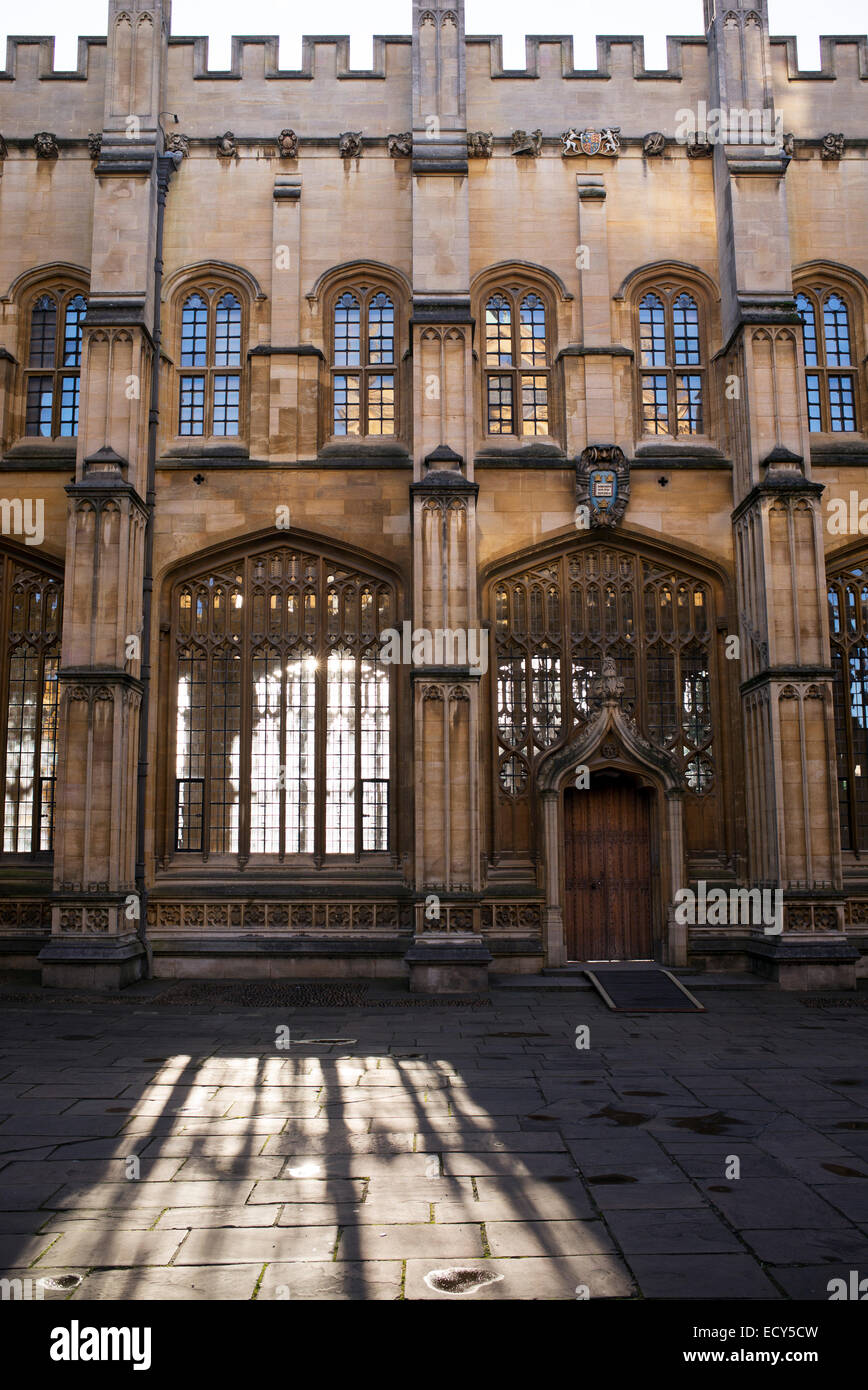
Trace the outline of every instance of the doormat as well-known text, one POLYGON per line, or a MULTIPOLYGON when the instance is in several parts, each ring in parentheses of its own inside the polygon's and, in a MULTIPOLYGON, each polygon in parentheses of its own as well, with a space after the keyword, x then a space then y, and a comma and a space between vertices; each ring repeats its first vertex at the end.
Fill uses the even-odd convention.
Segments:
POLYGON ((633 968, 600 966, 584 971, 610 1010, 635 1013, 652 1012, 705 1012, 704 1006, 667 970, 649 966, 633 968))

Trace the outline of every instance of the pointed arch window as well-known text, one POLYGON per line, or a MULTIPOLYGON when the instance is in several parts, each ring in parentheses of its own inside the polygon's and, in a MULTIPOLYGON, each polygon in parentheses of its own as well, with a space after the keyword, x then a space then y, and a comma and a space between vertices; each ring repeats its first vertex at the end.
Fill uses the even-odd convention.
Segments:
POLYGON ((389 583, 320 555, 276 545, 179 583, 173 597, 176 668, 175 743, 172 817, 175 852, 209 858, 269 856, 281 863, 287 856, 360 856, 389 849, 392 772, 392 686, 389 667, 380 660, 379 633, 393 621, 394 593, 389 583))
POLYGON ((0 729, 0 768, 3 774, 3 824, 2 851, 6 854, 31 854, 50 851, 53 845, 62 592, 61 581, 10 555, 0 552, 0 632, 4 644, 0 658, 0 708, 4 715, 0 729))
POLYGON ((547 436, 550 432, 550 355, 546 305, 541 296, 533 291, 514 287, 496 291, 486 299, 484 350, 485 427, 489 435, 547 436))
POLYGON ((82 330, 88 304, 83 294, 74 290, 51 290, 39 294, 31 304, 25 374, 25 435, 32 437, 76 437, 78 432, 82 330))
POLYGON ((242 361, 244 330, 244 311, 240 296, 231 289, 203 287, 188 294, 182 302, 180 320, 179 382, 177 426, 180 437, 209 437, 219 439, 238 437, 241 433, 242 409, 242 361))
POLYGON ((593 716, 593 682, 600 676, 604 658, 612 658, 624 683, 624 705, 650 740, 677 759, 689 790, 701 797, 712 789, 716 775, 711 660, 711 594, 707 584, 643 557, 604 546, 589 546, 539 567, 519 572, 494 582, 493 601, 497 657, 495 722, 500 790, 511 798, 527 795, 538 760, 547 749, 569 737, 593 716))
POLYGON ((851 432, 857 429, 857 391, 855 353, 850 308, 845 297, 834 289, 804 289, 796 295, 796 307, 802 321, 809 431, 814 432, 851 432))
POLYGON ((832 664, 835 674, 834 701, 838 795, 842 849, 862 856, 868 849, 868 561, 857 560, 829 577, 828 594, 832 664))
POLYGON ((703 324, 697 299, 686 291, 663 287, 647 291, 639 301, 638 316, 642 431, 647 434, 673 436, 705 434, 705 364, 703 324))
POLYGON ((383 289, 358 287, 342 292, 334 302, 332 321, 332 432, 335 437, 393 437, 398 431, 397 367, 396 346, 396 310, 394 298, 383 289))

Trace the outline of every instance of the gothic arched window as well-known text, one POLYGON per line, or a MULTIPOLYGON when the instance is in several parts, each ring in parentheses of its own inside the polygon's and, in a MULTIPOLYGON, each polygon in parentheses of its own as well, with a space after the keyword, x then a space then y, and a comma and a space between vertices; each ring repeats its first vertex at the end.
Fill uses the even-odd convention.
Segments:
POLYGON ((624 683, 624 708, 634 716, 648 738, 678 760, 689 790, 701 796, 712 788, 715 777, 711 668, 711 593, 706 583, 642 556, 601 545, 591 546, 496 581, 492 590, 497 655, 496 710, 499 784, 511 798, 527 793, 538 758, 552 745, 566 739, 593 714, 593 681, 601 675, 603 658, 612 658, 624 683))
POLYGON ((232 290, 214 286, 197 289, 183 299, 180 316, 179 384, 177 430, 180 437, 209 437, 217 439, 236 437, 242 432, 242 371, 244 328, 244 316, 240 295, 232 290))
POLYGON ((550 354, 548 338, 546 305, 540 295, 533 291, 514 287, 499 290, 489 295, 485 303, 484 371, 485 410, 485 430, 488 435, 548 436, 550 432, 550 354))
POLYGON ((856 391, 856 363, 850 309, 843 295, 834 290, 818 288, 798 292, 796 299, 797 310, 802 320, 809 430, 813 432, 847 432, 857 430, 856 391))
POLYGON ((40 293, 31 304, 25 373, 25 435, 52 438, 77 436, 78 428, 82 331, 87 305, 85 297, 76 290, 51 290, 40 293))
POLYGON ((0 657, 0 708, 4 713, 0 735, 0 767, 3 773, 3 853, 28 854, 52 850, 54 817, 58 698, 58 668, 60 663, 62 582, 27 561, 0 551, 0 633, 4 645, 0 657))
POLYGON ((392 697, 389 669, 380 659, 380 632, 393 622, 394 592, 387 580, 364 573, 321 554, 275 544, 180 582, 173 592, 173 624, 176 667, 174 801, 175 851, 201 856, 306 856, 355 855, 389 849, 392 697))
POLYGON ((396 333, 396 312, 393 297, 382 289, 358 287, 342 292, 334 302, 332 324, 332 432, 335 437, 395 436, 398 431, 396 333))
POLYGON ((638 316, 642 429, 645 434, 673 436, 705 434, 705 358, 700 310, 696 298, 689 292, 661 286, 646 292, 639 301, 638 316))
POLYGON ((860 854, 868 848, 868 564, 856 561, 829 579, 828 594, 832 664, 835 672, 834 693, 838 792, 842 849, 860 854))

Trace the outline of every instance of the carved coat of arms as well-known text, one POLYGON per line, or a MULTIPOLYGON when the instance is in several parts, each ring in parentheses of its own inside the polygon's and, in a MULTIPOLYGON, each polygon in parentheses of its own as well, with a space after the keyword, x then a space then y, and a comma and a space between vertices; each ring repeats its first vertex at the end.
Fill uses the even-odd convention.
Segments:
POLYGON ((592 156, 600 153, 611 156, 617 154, 620 149, 620 127, 605 127, 601 129, 586 129, 579 131, 572 127, 561 135, 563 157, 582 155, 592 156))
POLYGON ((581 515, 587 518, 587 526, 614 526, 622 517, 629 501, 630 487, 630 474, 629 465, 623 451, 617 446, 590 446, 583 451, 576 470, 577 526, 581 515))

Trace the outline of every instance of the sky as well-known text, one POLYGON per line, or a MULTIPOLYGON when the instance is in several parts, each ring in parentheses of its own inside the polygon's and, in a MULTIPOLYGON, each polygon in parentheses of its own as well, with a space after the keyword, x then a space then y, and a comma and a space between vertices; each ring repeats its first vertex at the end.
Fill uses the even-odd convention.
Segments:
MULTIPOLYGON (((318 0, 314 8, 281 0, 180 0, 173 0, 172 33, 210 36, 210 67, 228 67, 231 34, 279 34, 281 67, 299 67, 301 33, 351 34, 351 65, 363 68, 371 64, 371 34, 409 34, 411 26, 411 0, 318 0)), ((646 0, 615 0, 604 6, 580 5, 572 0, 476 0, 466 0, 467 33, 503 34, 505 66, 525 67, 524 40, 525 33, 574 33, 576 67, 596 67, 595 34, 644 34, 647 67, 666 67, 665 36, 703 33, 703 0, 666 0, 653 6, 646 0)), ((56 68, 75 67, 78 34, 99 35, 106 33, 107 0, 30 0, 22 13, 7 0, 0 10, 0 46, 5 61, 5 40, 7 32, 56 36, 56 68)), ((797 36, 801 68, 819 67, 818 33, 864 34, 868 25, 866 0, 825 0, 819 7, 815 0, 769 0, 771 33, 797 36)))

